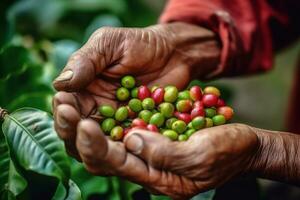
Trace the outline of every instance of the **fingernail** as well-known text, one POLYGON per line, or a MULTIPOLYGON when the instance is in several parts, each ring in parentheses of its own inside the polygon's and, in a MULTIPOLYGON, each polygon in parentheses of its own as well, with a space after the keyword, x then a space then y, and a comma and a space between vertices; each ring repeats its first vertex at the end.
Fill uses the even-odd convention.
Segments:
POLYGON ((87 135, 83 130, 79 130, 78 139, 82 145, 88 146, 91 145, 91 138, 87 136, 87 135))
POLYGON ((59 75, 55 80, 56 81, 65 81, 70 80, 73 76, 74 73, 72 72, 74 71, 68 70, 64 72, 59 75))
POLYGON ((67 128, 68 126, 68 125, 65 119, 60 115, 58 115, 57 118, 57 123, 60 128, 67 128))
POLYGON ((133 133, 130 135, 129 135, 125 142, 126 143, 126 147, 135 154, 140 154, 142 150, 144 145, 143 141, 141 137, 133 133))

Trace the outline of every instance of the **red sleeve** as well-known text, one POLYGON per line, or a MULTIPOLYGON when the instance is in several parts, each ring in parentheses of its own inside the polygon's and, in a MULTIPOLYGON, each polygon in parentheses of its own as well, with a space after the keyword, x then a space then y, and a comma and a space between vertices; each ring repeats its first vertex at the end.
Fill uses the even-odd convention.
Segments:
POLYGON ((245 0, 169 0, 169 1, 160 19, 161 24, 174 21, 181 21, 189 23, 197 24, 210 29, 217 33, 220 39, 222 45, 221 62, 217 70, 211 76, 221 75, 236 75, 247 74, 271 69, 273 56, 271 30, 268 24, 271 18, 277 18, 283 22, 287 19, 277 13, 268 5, 266 0, 253 0, 249 1, 245 0))

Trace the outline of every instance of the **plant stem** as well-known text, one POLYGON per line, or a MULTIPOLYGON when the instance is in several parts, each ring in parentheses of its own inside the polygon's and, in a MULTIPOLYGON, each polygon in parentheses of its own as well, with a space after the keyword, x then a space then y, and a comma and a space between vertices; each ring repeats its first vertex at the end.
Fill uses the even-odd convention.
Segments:
POLYGON ((4 119, 5 115, 7 115, 8 114, 7 110, 4 109, 0 107, 0 120, 4 119))

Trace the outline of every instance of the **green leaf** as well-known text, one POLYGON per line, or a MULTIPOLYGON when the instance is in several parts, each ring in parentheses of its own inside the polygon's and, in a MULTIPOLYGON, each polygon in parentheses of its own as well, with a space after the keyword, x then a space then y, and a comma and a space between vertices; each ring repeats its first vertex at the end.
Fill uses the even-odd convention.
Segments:
POLYGON ((192 200, 212 200, 215 194, 215 190, 209 190, 209 191, 202 193, 199 194, 191 199, 192 200))
POLYGON ((109 178, 97 176, 93 176, 93 175, 86 171, 85 167, 80 163, 73 159, 71 161, 71 179, 75 181, 78 185, 80 189, 82 192, 83 199, 88 199, 89 196, 93 194, 104 194, 108 192, 109 186, 109 178))
POLYGON ((0 79, 5 79, 10 75, 14 73, 17 73, 25 70, 26 61, 28 61, 28 52, 24 47, 18 46, 8 46, 0 51, 0 79))
POLYGON ((81 192, 79 188, 76 184, 76 183, 71 180, 69 180, 69 188, 68 195, 66 199, 67 200, 80 200, 82 199, 81 192))
POLYGON ((68 183, 67 189, 62 182, 59 183, 56 191, 53 197, 52 196, 52 200, 82 200, 81 192, 79 188, 76 184, 75 182, 70 179, 68 183), (67 191, 68 188, 68 193, 67 191))
POLYGON ((1 170, 0 177, 0 191, 2 190, 7 192, 11 192, 14 196, 16 196, 22 192, 25 189, 27 184, 24 178, 17 172, 13 163, 10 157, 10 154, 9 149, 4 136, 0 129, 0 172, 1 170))
POLYGON ((52 99, 53 95, 52 93, 46 92, 33 92, 31 93, 26 93, 21 95, 15 99, 7 106, 8 110, 15 110, 24 107, 34 107, 38 109, 44 110, 48 112, 51 112, 52 99))
POLYGON ((133 193, 140 189, 141 189, 143 188, 139 185, 132 183, 128 181, 123 180, 120 178, 119 177, 120 185, 120 190, 121 190, 120 192, 122 196, 122 198, 128 199, 128 200, 132 199, 132 197, 133 193))
POLYGON ((16 200, 16 198, 14 194, 10 191, 8 190, 3 190, 1 191, 0 192, 0 199, 3 200, 16 200))
POLYGON ((62 141, 58 137, 54 130, 53 121, 51 117, 45 112, 37 109, 29 108, 24 108, 19 110, 18 110, 11 114, 6 116, 3 124, 2 129, 7 138, 8 143, 15 158, 22 167, 28 170, 31 170, 41 174, 56 177, 62 182, 66 182, 70 175, 70 171, 69 164, 62 141))

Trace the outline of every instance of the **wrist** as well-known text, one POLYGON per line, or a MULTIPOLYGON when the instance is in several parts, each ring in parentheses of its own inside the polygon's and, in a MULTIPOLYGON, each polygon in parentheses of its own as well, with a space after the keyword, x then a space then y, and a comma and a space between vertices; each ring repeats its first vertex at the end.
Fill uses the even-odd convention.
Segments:
POLYGON ((215 71, 220 62, 221 48, 216 35, 211 31, 205 28, 187 23, 179 22, 172 23, 155 25, 163 29, 161 32, 172 44, 174 52, 177 56, 180 61, 189 66, 190 73, 192 78, 204 79, 210 74, 215 71))
POLYGON ((289 133, 265 130, 256 128, 252 128, 257 135, 259 142, 259 147, 254 157, 250 167, 250 171, 255 173, 259 177, 271 179, 285 182, 299 185, 300 179, 300 157, 299 155, 300 139, 298 135, 289 133))

